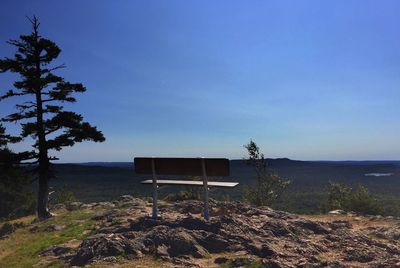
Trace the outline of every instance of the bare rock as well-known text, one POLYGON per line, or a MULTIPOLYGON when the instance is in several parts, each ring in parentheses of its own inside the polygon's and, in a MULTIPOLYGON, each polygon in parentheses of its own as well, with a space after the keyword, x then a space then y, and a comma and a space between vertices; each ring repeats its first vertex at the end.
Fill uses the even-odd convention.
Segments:
POLYGON ((258 256, 262 258, 269 258, 278 254, 277 253, 273 248, 272 249, 269 245, 265 244, 260 245, 250 244, 248 247, 249 251, 254 255, 258 256))
POLYGON ((114 210, 108 210, 99 212, 95 214, 92 218, 92 220, 98 221, 101 220, 106 220, 106 221, 114 219, 120 216, 121 212, 118 210, 112 209, 114 210))
POLYGON ((51 211, 55 211, 63 209, 66 209, 66 204, 58 203, 60 204, 56 204, 51 207, 51 211))
POLYGON ((197 242, 210 253, 218 253, 226 251, 230 244, 223 236, 216 234, 203 231, 198 231, 200 232, 194 232, 193 234, 196 239, 197 242))
POLYGON ((381 227, 377 228, 373 227, 368 230, 370 235, 371 234, 372 234, 379 238, 391 240, 400 240, 400 230, 397 228, 381 227))
POLYGON ((72 202, 68 204, 67 204, 66 208, 71 211, 77 210, 81 209, 81 208, 83 204, 82 202, 72 202))
POLYGON ((224 264, 228 262, 229 260, 228 258, 224 257, 217 257, 214 261, 214 263, 219 264, 224 264))
POLYGON ((130 195, 124 195, 119 198, 117 203, 115 204, 118 206, 123 208, 130 207, 145 207, 146 205, 146 201, 138 198, 136 198, 130 195))
POLYGON ((358 248, 357 249, 353 248, 350 248, 345 250, 345 255, 344 260, 349 261, 354 261, 362 263, 365 263, 373 261, 375 258, 375 254, 374 254, 371 252, 358 248))
POLYGON ((145 236, 146 244, 151 244, 148 246, 157 248, 158 246, 163 245, 167 247, 167 251, 170 257, 175 257, 180 256, 189 255, 196 258, 200 258, 205 256, 208 252, 202 247, 201 247, 193 236, 183 228, 172 229, 166 226, 157 226, 145 236))
MULTIPOLYGON (((92 219, 96 221, 96 227, 98 234, 83 241, 70 263, 74 265, 84 265, 92 261, 121 255, 131 259, 142 255, 155 256, 179 266, 194 267, 203 262, 196 260, 217 253, 230 255, 239 253, 236 259, 220 257, 215 260, 216 264, 227 263, 235 267, 247 265, 257 259, 262 267, 346 267, 351 266, 396 267, 400 256, 399 231, 394 227, 375 227, 375 222, 372 227, 363 229, 353 228, 352 224, 354 217, 349 220, 338 220, 321 222, 300 217, 286 212, 276 211, 268 207, 254 207, 238 202, 213 202, 214 213, 208 222, 192 212, 201 207, 201 202, 193 201, 184 201, 177 203, 163 203, 160 208, 164 217, 153 219, 146 216, 135 218, 128 215, 145 215, 151 204, 141 204, 139 200, 137 207, 132 206, 128 210, 112 209, 96 214, 92 219)), ((130 196, 123 196, 118 203, 133 204, 136 200, 130 196)))
POLYGON ((178 209, 183 213, 201 214, 203 212, 204 206, 202 202, 196 201, 191 201, 186 204, 182 206, 179 207, 178 203, 178 209))
POLYGON ((330 229, 324 226, 320 223, 308 220, 300 219, 299 220, 293 221, 292 222, 295 226, 307 231, 309 231, 315 234, 328 234, 330 233, 330 229))
POLYGON ((352 224, 348 221, 344 220, 336 220, 329 223, 330 228, 332 228, 334 230, 345 228, 346 229, 350 229, 352 228, 352 224))
POLYGON ((90 237, 82 242, 76 255, 71 259, 71 265, 76 265, 81 266, 86 264, 90 261, 103 258, 104 257, 111 256, 128 255, 135 256, 140 255, 143 249, 143 245, 134 241, 128 239, 123 236, 118 234, 114 234, 108 235, 101 234, 90 237))
POLYGON ((262 261, 261 259, 261 267, 264 268, 279 268, 288 267, 290 266, 284 265, 282 264, 277 261, 278 260, 263 259, 262 261))
POLYGON ((333 210, 328 212, 328 214, 333 215, 344 215, 347 213, 343 210, 337 209, 339 210, 333 210))
POLYGON ((256 261, 254 258, 248 257, 239 257, 232 260, 231 261, 231 266, 234 267, 239 267, 248 266, 252 264, 252 263, 256 261))
POLYGON ((40 255, 47 256, 51 256, 51 255, 55 256, 59 256, 68 253, 71 249, 70 247, 62 246, 52 246, 50 247, 45 249, 41 251, 40 255))

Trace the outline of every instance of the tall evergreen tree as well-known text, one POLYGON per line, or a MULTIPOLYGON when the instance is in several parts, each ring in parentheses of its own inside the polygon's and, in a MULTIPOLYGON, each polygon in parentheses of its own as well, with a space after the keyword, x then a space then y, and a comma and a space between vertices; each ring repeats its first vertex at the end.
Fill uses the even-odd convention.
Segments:
POLYGON ((39 36, 39 23, 36 17, 30 20, 33 29, 31 35, 21 35, 18 40, 11 40, 6 43, 16 47, 17 51, 13 58, 0 59, 0 72, 12 72, 20 75, 20 80, 13 83, 15 88, 8 91, 0 97, 0 101, 12 97, 17 97, 22 101, 15 107, 19 110, 3 118, 2 122, 20 122, 21 128, 20 138, 30 137, 34 139, 33 150, 19 153, 20 160, 29 161, 30 164, 36 164, 39 184, 37 213, 40 219, 51 217, 48 208, 49 180, 54 177, 50 161, 58 158, 49 155, 50 150, 60 151, 63 147, 72 146, 76 143, 88 140, 99 142, 105 141, 103 134, 87 122, 84 123, 82 115, 69 111, 64 111, 63 103, 77 101, 72 94, 85 92, 85 87, 79 83, 69 83, 53 72, 66 66, 62 65, 49 67, 53 60, 57 58, 61 51, 59 47, 52 41, 39 36))

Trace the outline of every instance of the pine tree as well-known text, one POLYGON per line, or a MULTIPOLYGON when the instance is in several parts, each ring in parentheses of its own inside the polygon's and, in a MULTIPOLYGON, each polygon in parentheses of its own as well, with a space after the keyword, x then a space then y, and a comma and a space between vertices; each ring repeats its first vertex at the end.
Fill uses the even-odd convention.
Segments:
POLYGON ((247 163, 254 168, 255 173, 257 181, 256 187, 250 187, 245 190, 244 199, 248 202, 254 205, 259 206, 270 206, 274 204, 279 198, 282 194, 285 189, 290 185, 290 181, 280 177, 279 175, 268 172, 267 167, 267 162, 265 158, 263 153, 260 152, 260 149, 254 141, 250 140, 248 144, 244 145, 248 153, 247 163))
POLYGON ((50 160, 58 159, 48 153, 52 151, 60 151, 63 147, 72 146, 76 143, 87 140, 101 142, 105 140, 103 134, 87 122, 84 123, 82 115, 69 111, 64 111, 63 103, 77 101, 72 94, 85 92, 85 87, 79 83, 69 83, 53 72, 66 66, 60 65, 53 67, 49 66, 59 55, 62 50, 52 41, 39 36, 39 23, 36 17, 30 20, 33 29, 31 35, 21 35, 18 40, 11 40, 6 43, 16 47, 17 51, 13 58, 0 59, 0 72, 12 72, 20 75, 20 80, 13 83, 15 88, 8 91, 0 97, 0 101, 12 97, 18 97, 21 101, 16 107, 18 111, 3 118, 2 122, 20 122, 21 130, 19 138, 23 139, 29 137, 34 139, 33 150, 18 153, 19 160, 36 165, 39 184, 37 212, 40 219, 45 219, 51 216, 48 209, 49 180, 54 177, 50 160))

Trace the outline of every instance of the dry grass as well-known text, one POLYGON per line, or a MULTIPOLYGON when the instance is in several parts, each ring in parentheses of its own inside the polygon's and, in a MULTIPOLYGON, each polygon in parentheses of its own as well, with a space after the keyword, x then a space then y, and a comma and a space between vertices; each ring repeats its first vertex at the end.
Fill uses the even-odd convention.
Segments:
MULTIPOLYGON (((38 255, 42 250, 51 246, 67 242, 73 239, 81 240, 90 234, 85 231, 92 227, 93 223, 90 219, 94 212, 82 211, 74 211, 72 212, 64 212, 46 221, 34 224, 41 228, 42 228, 52 224, 66 225, 66 228, 60 231, 48 232, 38 231, 40 232, 33 232, 29 230, 33 225, 26 226, 18 229, 6 239, 0 240, 0 267, 5 267, 9 268, 16 267, 60 267, 61 263, 55 262, 51 264, 41 262, 42 258, 38 255)), ((25 222, 25 225, 33 221, 34 217, 28 217, 17 220, 16 222, 25 222)))

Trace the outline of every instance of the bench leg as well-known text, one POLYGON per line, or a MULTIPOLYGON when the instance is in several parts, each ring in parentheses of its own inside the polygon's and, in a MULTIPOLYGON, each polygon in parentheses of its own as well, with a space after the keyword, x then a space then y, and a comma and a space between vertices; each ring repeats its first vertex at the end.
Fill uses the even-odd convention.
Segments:
POLYGON ((203 157, 202 159, 202 164, 203 178, 204 196, 204 219, 208 221, 209 219, 209 201, 208 186, 208 182, 207 178, 206 169, 205 159, 203 157))
POLYGON ((156 184, 155 186, 153 182, 153 199, 152 214, 152 218, 154 218, 154 219, 158 217, 158 199, 157 186, 156 184))
POLYGON ((155 219, 159 217, 158 212, 158 201, 157 184, 155 168, 154 157, 152 160, 152 170, 153 176, 152 181, 153 179, 153 199, 152 214, 152 218, 154 218, 155 219))
POLYGON ((209 219, 209 205, 208 198, 209 200, 208 191, 208 186, 207 189, 204 190, 204 219, 208 221, 209 219))

